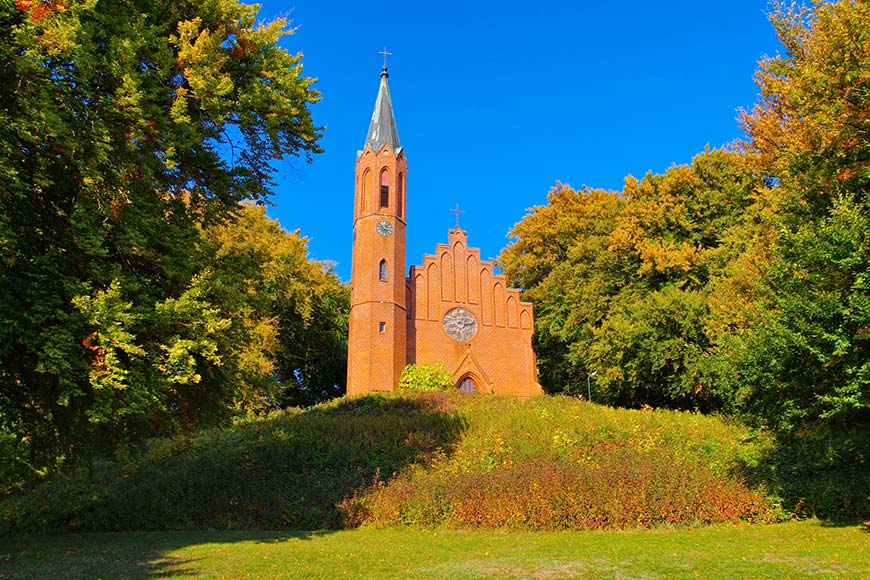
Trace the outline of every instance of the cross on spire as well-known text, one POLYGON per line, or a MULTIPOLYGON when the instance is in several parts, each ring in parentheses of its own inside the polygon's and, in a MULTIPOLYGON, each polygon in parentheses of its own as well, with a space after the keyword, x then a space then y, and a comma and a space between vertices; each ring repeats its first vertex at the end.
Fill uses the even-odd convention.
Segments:
POLYGON ((388 52, 386 47, 384 47, 383 51, 381 51, 377 54, 380 54, 384 56, 384 61, 383 70, 386 71, 387 69, 387 57, 393 55, 393 53, 389 52, 388 52))
POLYGON ((460 214, 465 213, 463 210, 460 210, 460 206, 457 202, 455 209, 447 210, 454 214, 455 212, 456 218, 456 229, 459 230, 460 228, 459 220, 460 218, 460 214))

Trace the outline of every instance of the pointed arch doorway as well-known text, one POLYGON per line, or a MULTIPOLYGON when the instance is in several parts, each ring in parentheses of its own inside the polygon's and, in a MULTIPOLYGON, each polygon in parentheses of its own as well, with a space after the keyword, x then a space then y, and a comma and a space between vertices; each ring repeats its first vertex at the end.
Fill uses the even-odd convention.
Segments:
POLYGON ((477 384, 473 377, 470 375, 464 375, 457 384, 457 388, 462 392, 469 393, 475 393, 479 391, 477 384))

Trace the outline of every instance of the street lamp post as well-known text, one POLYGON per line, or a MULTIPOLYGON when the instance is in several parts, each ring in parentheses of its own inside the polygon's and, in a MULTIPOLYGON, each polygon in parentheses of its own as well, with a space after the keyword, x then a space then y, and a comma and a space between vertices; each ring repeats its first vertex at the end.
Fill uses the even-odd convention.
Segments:
POLYGON ((597 370, 591 373, 587 373, 587 399, 590 403, 591 401, 591 382, 590 380, 591 376, 595 376, 597 374, 597 370))

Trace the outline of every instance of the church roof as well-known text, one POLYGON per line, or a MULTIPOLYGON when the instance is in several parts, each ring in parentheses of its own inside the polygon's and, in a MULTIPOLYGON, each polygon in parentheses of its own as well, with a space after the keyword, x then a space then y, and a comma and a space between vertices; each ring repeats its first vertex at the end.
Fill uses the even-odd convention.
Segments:
POLYGON ((389 75, 385 66, 381 74, 380 85, 365 144, 377 152, 384 144, 388 144, 396 152, 400 147, 399 140, 390 95, 387 79, 389 75))

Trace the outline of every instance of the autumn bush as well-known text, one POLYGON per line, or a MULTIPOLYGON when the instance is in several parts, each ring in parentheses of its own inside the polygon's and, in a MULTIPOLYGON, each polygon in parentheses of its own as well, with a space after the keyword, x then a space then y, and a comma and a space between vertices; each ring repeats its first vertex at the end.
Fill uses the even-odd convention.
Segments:
POLYGON ((402 474, 385 486, 380 486, 369 499, 366 515, 360 520, 381 526, 401 524, 431 527, 443 525, 466 528, 503 528, 539 530, 558 530, 619 529, 668 525, 689 525, 747 521, 774 521, 775 514, 761 493, 749 489, 740 482, 719 476, 698 463, 676 461, 666 453, 618 449, 609 449, 595 458, 581 464, 548 458, 537 458, 484 471, 453 472, 448 469, 433 470, 415 469, 402 474))

